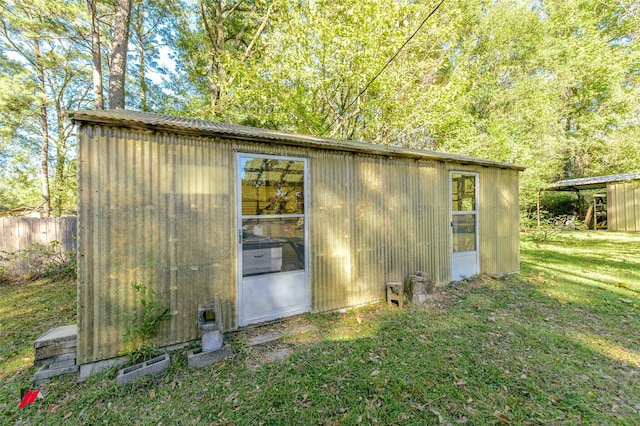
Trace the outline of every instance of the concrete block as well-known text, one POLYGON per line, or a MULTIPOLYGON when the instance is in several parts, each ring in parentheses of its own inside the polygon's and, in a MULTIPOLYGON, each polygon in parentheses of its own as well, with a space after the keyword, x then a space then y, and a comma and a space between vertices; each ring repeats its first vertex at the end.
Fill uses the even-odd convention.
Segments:
POLYGON ((39 361, 58 356, 71 354, 75 354, 77 350, 77 346, 76 342, 63 342, 58 344, 39 348, 35 350, 34 360, 39 361))
POLYGON ((62 342, 77 341, 77 325, 73 324, 74 325, 70 325, 53 328, 49 330, 38 338, 34 343, 34 348, 38 348, 62 342))
POLYGON ((78 366, 75 365, 61 368, 51 368, 48 364, 37 371, 34 375, 32 383, 35 386, 39 384, 46 383, 50 378, 65 374, 75 374, 78 370, 78 366))
POLYGON ((164 373, 168 368, 170 364, 170 355, 165 353, 165 354, 159 356, 152 359, 120 370, 116 378, 116 383, 119 385, 123 385, 145 375, 151 375, 158 376, 164 373))
POLYGON ((203 352, 207 352, 214 351, 221 349, 223 345, 223 333, 219 330, 203 332, 202 337, 202 348, 203 352))
POLYGON ((278 331, 267 331, 249 339, 246 343, 247 346, 254 346, 272 342, 280 339, 283 337, 283 333, 278 331))
POLYGON ((87 379, 90 375, 103 373, 109 370, 110 368, 124 365, 128 361, 128 357, 119 357, 121 358, 116 358, 94 362, 93 363, 83 364, 79 366, 80 368, 79 381, 83 381, 87 379))
POLYGON ((216 292, 214 296, 214 302, 210 304, 203 304, 198 306, 198 328, 203 333, 210 331, 223 330, 221 305, 220 304, 219 296, 216 292))
POLYGON ((393 306, 393 302, 397 303, 399 308, 403 308, 403 301, 404 297, 403 292, 403 282, 387 282, 387 298, 388 306, 393 306))
POLYGON ((64 360, 53 362, 49 364, 49 367, 53 369, 68 367, 75 366, 76 364, 76 359, 74 358, 72 359, 64 360))
POLYGON ((228 356, 233 353, 233 348, 229 344, 225 344, 220 350, 214 351, 204 351, 200 348, 195 349, 188 352, 188 368, 201 368, 214 363, 220 362, 228 356))
POLYGON ((49 365, 58 362, 70 360, 74 360, 75 364, 76 356, 76 352, 74 351, 69 353, 59 355, 47 358, 38 359, 34 360, 34 366, 41 366, 49 364, 49 365))

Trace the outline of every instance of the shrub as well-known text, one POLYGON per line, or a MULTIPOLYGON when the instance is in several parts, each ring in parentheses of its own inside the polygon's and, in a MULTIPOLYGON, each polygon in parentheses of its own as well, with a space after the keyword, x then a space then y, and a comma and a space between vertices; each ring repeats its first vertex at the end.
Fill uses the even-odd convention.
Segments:
POLYGON ((74 280, 77 275, 77 266, 76 251, 64 252, 59 249, 60 242, 55 240, 47 245, 38 243, 32 244, 23 249, 16 252, 8 252, 4 251, 0 252, 0 281, 8 281, 11 277, 20 275, 24 278, 36 279, 45 277, 55 280, 74 280), (19 262, 23 264, 28 272, 21 274, 17 273, 10 265, 19 262))
POLYGON ((155 346, 154 340, 156 336, 158 327, 161 321, 170 318, 169 308, 165 308, 155 295, 149 289, 147 285, 135 282, 131 284, 138 295, 138 305, 130 312, 124 312, 125 319, 128 323, 125 330, 123 341, 125 348, 121 354, 129 356, 130 363, 134 364, 153 357, 157 354, 157 350, 155 346))

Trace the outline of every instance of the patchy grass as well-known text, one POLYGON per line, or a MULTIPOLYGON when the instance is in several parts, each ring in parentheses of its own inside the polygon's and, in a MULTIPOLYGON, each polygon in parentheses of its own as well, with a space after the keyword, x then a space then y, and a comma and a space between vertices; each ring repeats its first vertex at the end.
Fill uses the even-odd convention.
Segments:
POLYGON ((338 314, 309 315, 292 321, 293 326, 308 325, 306 333, 287 337, 282 341, 251 348, 243 344, 254 330, 239 332, 230 339, 237 353, 225 362, 196 371, 186 368, 186 350, 173 352, 170 371, 161 378, 143 379, 122 387, 115 385, 115 370, 78 385, 72 378, 56 380, 43 388, 48 396, 23 410, 17 409, 19 388, 27 385, 33 374, 31 343, 50 326, 73 322, 73 285, 44 282, 0 288, 0 320, 2 324, 0 415, 7 423, 52 424, 66 423, 189 424, 574 424, 636 424, 640 416, 640 235, 594 232, 561 234, 544 243, 522 242, 522 275, 501 281, 483 277, 442 288, 435 299, 420 309, 399 310, 375 306, 338 314), (288 348, 284 361, 264 362, 270 350, 288 348), (44 315, 44 311, 57 309, 57 315, 44 315))
POLYGON ((13 403, 20 397, 20 388, 29 388, 29 383, 37 369, 33 367, 34 353, 33 344, 36 338, 53 327, 75 323, 76 311, 76 281, 52 281, 45 278, 32 281, 0 283, 0 418, 13 418, 17 405, 13 403))

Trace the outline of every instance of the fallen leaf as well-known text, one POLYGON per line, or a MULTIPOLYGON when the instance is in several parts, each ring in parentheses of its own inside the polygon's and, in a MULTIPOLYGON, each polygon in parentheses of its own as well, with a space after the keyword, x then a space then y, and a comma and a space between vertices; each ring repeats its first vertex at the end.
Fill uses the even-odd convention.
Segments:
POLYGON ((371 374, 370 376, 373 377, 377 376, 380 372, 379 370, 374 370, 371 374))
POLYGON ((413 408, 421 412, 424 411, 425 407, 424 405, 416 403, 417 402, 410 402, 409 406, 410 405, 413 408))
POLYGON ((48 411, 52 413, 58 412, 61 407, 59 406, 61 405, 53 405, 55 406, 48 407, 47 410, 48 411))

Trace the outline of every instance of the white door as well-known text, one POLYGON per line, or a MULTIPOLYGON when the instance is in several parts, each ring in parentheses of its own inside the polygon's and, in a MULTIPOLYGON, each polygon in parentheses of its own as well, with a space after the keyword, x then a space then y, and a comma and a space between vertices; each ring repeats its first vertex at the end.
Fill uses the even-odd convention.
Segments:
POLYGON ((477 174, 458 172, 451 172, 450 177, 452 246, 451 280, 460 280, 475 275, 479 272, 478 233, 478 178, 477 174))
POLYGON ((307 159, 245 154, 238 154, 238 282, 238 306, 240 326, 281 318, 310 311, 310 293, 308 275, 308 224, 305 208, 307 196, 307 159))

